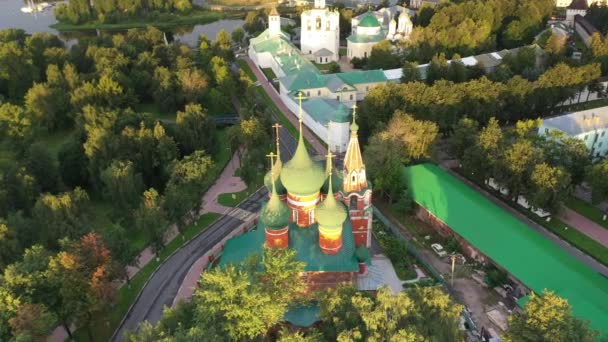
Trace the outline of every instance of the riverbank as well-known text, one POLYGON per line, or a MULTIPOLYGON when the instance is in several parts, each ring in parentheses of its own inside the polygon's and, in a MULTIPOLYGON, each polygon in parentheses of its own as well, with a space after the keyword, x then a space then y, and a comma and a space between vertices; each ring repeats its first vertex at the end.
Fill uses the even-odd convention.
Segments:
POLYGON ((185 14, 167 13, 160 14, 157 16, 146 18, 137 18, 129 19, 115 23, 102 23, 98 21, 91 21, 80 24, 75 24, 60 22, 49 26, 59 31, 99 30, 123 30, 135 28, 143 28, 149 26, 153 26, 162 30, 175 28, 181 26, 187 26, 211 23, 222 19, 241 18, 244 14, 241 12, 226 12, 222 13, 201 9, 194 9, 189 13, 185 14))

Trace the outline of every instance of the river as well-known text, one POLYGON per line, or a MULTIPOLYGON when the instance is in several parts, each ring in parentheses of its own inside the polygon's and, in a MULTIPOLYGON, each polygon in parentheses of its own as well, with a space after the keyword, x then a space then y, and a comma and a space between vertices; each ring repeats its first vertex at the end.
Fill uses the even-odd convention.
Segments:
MULTIPOLYGON (((96 35, 96 31, 59 32, 49 26, 57 22, 53 13, 53 7, 42 12, 31 14, 21 12, 20 8, 26 6, 26 2, 22 0, 0 0, 0 30, 10 28, 24 29, 27 33, 48 32, 57 34, 69 45, 76 43, 78 38, 87 35, 96 35)), ((244 20, 219 20, 219 21, 202 25, 178 27, 170 32, 167 36, 191 46, 195 47, 201 34, 206 34, 212 41, 222 29, 231 32, 238 27, 243 26, 244 20)))

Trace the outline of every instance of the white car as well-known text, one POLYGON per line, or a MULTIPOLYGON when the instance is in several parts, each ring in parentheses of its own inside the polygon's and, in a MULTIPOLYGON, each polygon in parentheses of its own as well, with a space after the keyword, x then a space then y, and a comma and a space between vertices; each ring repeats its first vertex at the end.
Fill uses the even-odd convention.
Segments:
POLYGON ((440 257, 444 257, 447 256, 447 253, 440 244, 436 243, 432 243, 434 244, 431 244, 431 247, 436 254, 440 257))

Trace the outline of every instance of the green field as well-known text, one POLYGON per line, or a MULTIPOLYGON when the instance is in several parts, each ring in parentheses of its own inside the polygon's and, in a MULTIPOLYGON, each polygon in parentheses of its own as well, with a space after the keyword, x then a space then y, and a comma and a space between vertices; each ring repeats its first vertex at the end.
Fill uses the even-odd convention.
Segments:
POLYGON ((153 18, 137 18, 126 20, 116 23, 103 23, 96 21, 87 22, 82 24, 58 23, 49 26, 59 31, 70 31, 100 29, 103 30, 124 30, 134 28, 142 28, 148 26, 153 26, 159 29, 170 29, 175 27, 210 23, 222 19, 225 15, 219 12, 215 12, 202 9, 193 9, 190 13, 184 14, 163 13, 153 18))

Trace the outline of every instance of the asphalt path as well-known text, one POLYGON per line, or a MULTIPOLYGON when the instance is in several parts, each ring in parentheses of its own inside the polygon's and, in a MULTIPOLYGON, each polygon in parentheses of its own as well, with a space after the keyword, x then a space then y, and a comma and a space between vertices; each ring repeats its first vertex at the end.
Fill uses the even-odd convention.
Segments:
MULTIPOLYGON (((142 290, 140 295, 113 336, 111 341, 123 341, 125 332, 136 330, 141 322, 148 321, 153 324, 159 321, 162 316, 164 306, 171 306, 184 279, 193 264, 231 232, 245 222, 233 216, 238 210, 236 209, 225 214, 204 231, 178 250, 161 264, 142 290)), ((256 213, 260 210, 262 204, 269 194, 265 188, 261 188, 240 204, 238 208, 251 212, 256 213)), ((292 156, 296 146, 296 141, 284 127, 279 130, 281 140, 281 152, 283 161, 287 161, 292 156)))

